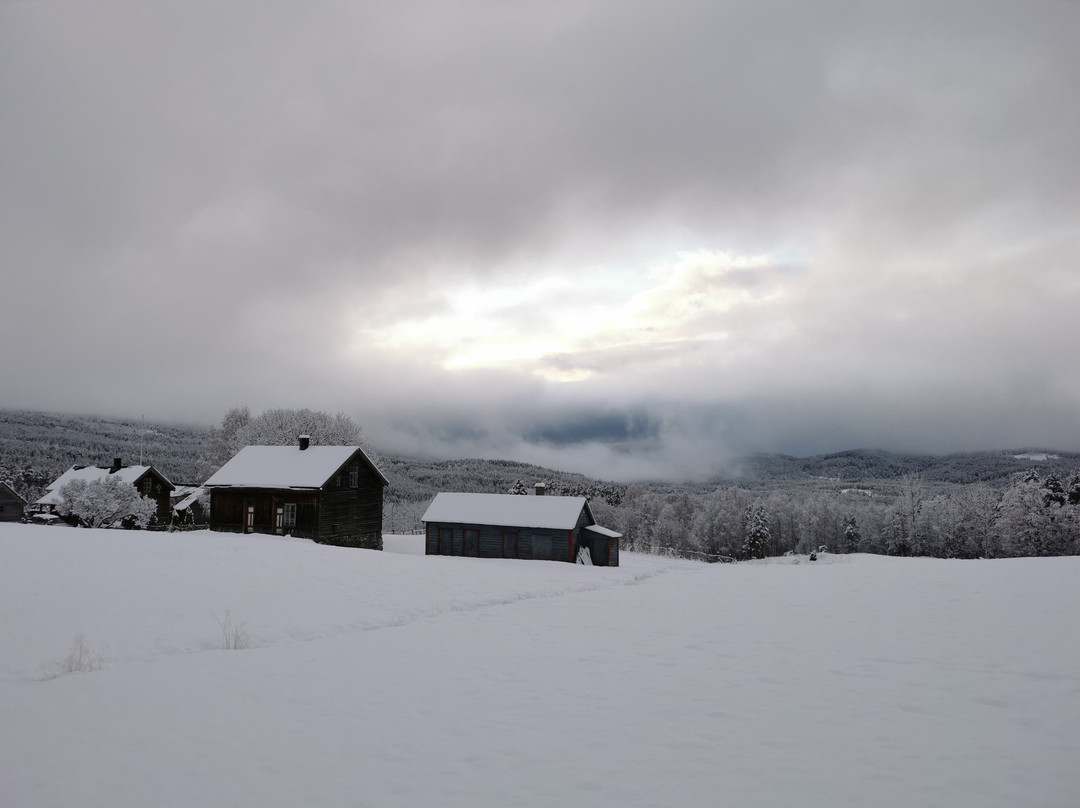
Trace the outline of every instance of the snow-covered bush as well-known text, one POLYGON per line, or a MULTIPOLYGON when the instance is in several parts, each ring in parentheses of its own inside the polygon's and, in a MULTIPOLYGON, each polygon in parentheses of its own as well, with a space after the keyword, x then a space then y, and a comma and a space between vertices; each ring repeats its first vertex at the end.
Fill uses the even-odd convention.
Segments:
POLYGON ((58 663, 56 672, 45 677, 47 680, 74 673, 90 672, 99 670, 103 667, 104 659, 98 651, 89 645, 84 634, 78 633, 74 638, 72 648, 66 658, 58 663))
POLYGON ((86 527, 116 527, 127 526, 145 528, 156 514, 156 502, 141 495, 133 485, 114 476, 108 476, 94 480, 73 480, 60 488, 59 513, 65 516, 74 516, 86 527))

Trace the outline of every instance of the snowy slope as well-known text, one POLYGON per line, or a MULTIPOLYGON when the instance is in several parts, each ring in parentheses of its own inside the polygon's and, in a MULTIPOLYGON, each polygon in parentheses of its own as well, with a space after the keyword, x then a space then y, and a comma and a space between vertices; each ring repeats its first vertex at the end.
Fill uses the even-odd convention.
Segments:
POLYGON ((759 806, 1076 806, 1080 785, 1080 648, 1073 625, 1080 603, 1080 558, 964 562, 831 556, 831 563, 708 565, 625 553, 620 568, 590 568, 560 563, 425 557, 416 539, 387 538, 388 553, 325 547, 298 540, 202 533, 159 534, 0 525, 0 806, 221 806, 663 806, 677 804, 759 806), (102 670, 54 677, 78 633, 105 658, 102 670), (219 651, 225 611, 251 638, 247 651, 219 651))

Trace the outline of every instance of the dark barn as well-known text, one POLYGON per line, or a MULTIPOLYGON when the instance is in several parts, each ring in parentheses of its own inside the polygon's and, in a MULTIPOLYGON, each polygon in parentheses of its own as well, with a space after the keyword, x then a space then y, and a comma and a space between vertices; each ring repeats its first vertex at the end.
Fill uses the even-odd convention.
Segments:
POLYGON ((210 528, 216 531, 276 534, 308 538, 320 543, 382 550, 383 491, 388 481, 359 446, 310 446, 303 438, 298 446, 248 446, 243 449, 203 485, 210 493, 210 528))
POLYGON ((592 564, 604 566, 619 566, 619 533, 597 526, 586 497, 552 496, 527 496, 504 494, 438 493, 424 515, 426 537, 425 552, 429 555, 454 555, 488 558, 515 558, 575 562, 582 548, 588 548, 592 564))
POLYGON ((7 483, 0 482, 0 522, 9 521, 18 521, 22 519, 24 515, 24 511, 27 501, 10 487, 7 483))

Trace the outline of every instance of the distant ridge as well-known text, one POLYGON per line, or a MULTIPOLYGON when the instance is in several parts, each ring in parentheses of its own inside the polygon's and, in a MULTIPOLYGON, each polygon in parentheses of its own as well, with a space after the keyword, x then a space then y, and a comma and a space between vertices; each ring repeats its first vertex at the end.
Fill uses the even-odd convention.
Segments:
MULTIPOLYGON (((208 428, 125 419, 23 410, 0 410, 0 480, 13 482, 23 497, 36 498, 48 483, 73 464, 108 464, 116 457, 136 463, 141 455, 176 483, 199 483, 195 469, 207 446, 208 428)), ((643 483, 667 490, 701 490, 738 484, 756 488, 791 484, 840 483, 849 485, 893 482, 907 475, 920 475, 926 482, 948 484, 986 483, 997 486, 1005 485, 1013 475, 1033 467, 1043 474, 1055 472, 1064 477, 1080 468, 1080 454, 1041 447, 1024 447, 1016 449, 934 455, 897 453, 879 449, 855 449, 801 458, 782 454, 754 454, 737 459, 726 471, 705 482, 654 480, 643 483)), ((507 460, 468 458, 448 460, 382 454, 379 467, 391 481, 386 496, 390 502, 430 500, 438 491, 505 492, 520 479, 527 487, 543 479, 556 489, 595 492, 623 487, 575 473, 507 460)))
POLYGON ((1080 453, 1025 448, 1016 450, 1002 450, 932 455, 895 453, 879 449, 859 449, 799 458, 777 454, 759 454, 740 459, 734 467, 732 477, 762 482, 828 479, 849 483, 893 480, 911 474, 921 475, 928 482, 965 484, 979 482, 1002 485, 1015 474, 1035 466, 1047 474, 1051 471, 1068 474, 1080 467, 1080 453))

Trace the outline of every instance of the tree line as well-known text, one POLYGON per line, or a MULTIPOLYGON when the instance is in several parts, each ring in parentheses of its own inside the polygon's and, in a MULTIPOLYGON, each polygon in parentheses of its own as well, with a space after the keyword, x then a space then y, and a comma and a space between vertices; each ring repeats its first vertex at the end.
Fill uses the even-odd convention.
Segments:
POLYGON ((720 557, 754 558, 819 551, 950 558, 983 558, 1080 554, 1080 471, 1063 480, 1058 474, 1032 470, 1016 475, 1004 489, 980 483, 942 487, 928 485, 920 475, 906 475, 891 493, 877 493, 869 489, 847 489, 776 485, 754 490, 738 486, 724 486, 703 494, 675 490, 663 492, 649 486, 630 485, 618 505, 593 502, 593 510, 599 522, 622 533, 625 550, 672 554, 714 560, 720 557))

